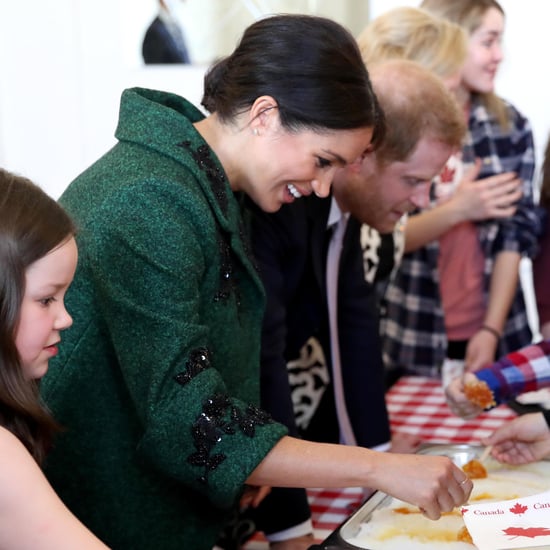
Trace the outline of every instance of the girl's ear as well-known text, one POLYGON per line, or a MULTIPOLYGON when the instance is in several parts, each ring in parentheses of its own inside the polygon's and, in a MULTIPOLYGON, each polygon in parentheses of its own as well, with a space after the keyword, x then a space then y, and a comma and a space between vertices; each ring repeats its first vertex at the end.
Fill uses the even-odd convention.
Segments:
POLYGON ((278 104, 274 98, 270 96, 261 96, 256 99, 249 111, 249 125, 254 135, 259 135, 279 126, 278 104))

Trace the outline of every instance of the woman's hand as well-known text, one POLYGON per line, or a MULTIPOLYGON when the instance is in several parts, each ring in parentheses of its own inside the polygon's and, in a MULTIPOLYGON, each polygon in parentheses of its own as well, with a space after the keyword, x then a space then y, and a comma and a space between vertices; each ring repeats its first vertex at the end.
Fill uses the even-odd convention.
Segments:
POLYGON ((461 218, 465 221, 475 221, 504 218, 512 216, 516 210, 516 204, 522 195, 522 183, 515 173, 511 172, 496 175, 481 179, 476 179, 480 169, 480 162, 478 158, 475 165, 468 170, 453 195, 448 199, 449 203, 453 203, 455 207, 461 214, 461 218))
POLYGON ((439 519, 442 513, 449 512, 467 501, 473 487, 472 482, 461 469, 454 464, 448 457, 411 454, 405 454, 383 453, 382 464, 376 473, 379 489, 397 498, 418 506, 425 516, 433 520, 439 519))
POLYGON ((483 440, 484 445, 493 445, 491 455, 500 461, 511 464, 524 464, 550 457, 550 430, 542 413, 531 413, 516 418, 494 432, 490 437, 483 440))

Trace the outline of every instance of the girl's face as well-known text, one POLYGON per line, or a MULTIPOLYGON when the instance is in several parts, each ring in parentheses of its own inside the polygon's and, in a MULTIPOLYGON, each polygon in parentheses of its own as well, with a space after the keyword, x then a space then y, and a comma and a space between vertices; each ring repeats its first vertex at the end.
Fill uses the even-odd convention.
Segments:
POLYGON ((488 93, 493 91, 495 77, 499 66, 503 58, 502 45, 502 37, 504 29, 504 16, 497 8, 489 8, 484 15, 481 25, 469 36, 468 55, 462 73, 462 84, 468 92, 488 93))
POLYGON ((259 134, 253 137, 253 149, 249 152, 258 160, 241 187, 265 212, 276 212, 282 205, 313 193, 322 197, 327 196, 336 170, 358 159, 369 145, 372 135, 372 128, 328 131, 321 133, 311 130, 303 130, 296 132, 289 132, 282 128, 279 122, 260 129, 259 134))
POLYGON ((60 331, 72 325, 72 319, 64 307, 64 295, 73 278, 77 263, 77 246, 74 238, 71 238, 29 266, 24 274, 26 283, 15 341, 21 360, 25 379, 40 379, 47 371, 49 359, 57 354, 60 340, 60 331))

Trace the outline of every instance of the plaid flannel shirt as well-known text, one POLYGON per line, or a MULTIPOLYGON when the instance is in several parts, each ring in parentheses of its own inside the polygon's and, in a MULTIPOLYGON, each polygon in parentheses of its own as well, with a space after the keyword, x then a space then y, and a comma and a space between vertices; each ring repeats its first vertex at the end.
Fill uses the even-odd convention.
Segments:
MULTIPOLYGON (((477 223, 479 242, 484 255, 484 298, 488 301, 490 280, 496 255, 502 251, 515 251, 524 256, 533 257, 537 249, 537 241, 541 225, 540 212, 533 202, 534 150, 532 132, 528 121, 510 104, 506 104, 510 114, 510 129, 503 130, 480 101, 474 99, 463 149, 464 163, 473 163, 476 157, 481 158, 482 166, 479 179, 509 171, 515 171, 523 182, 523 195, 513 216, 502 220, 491 219, 477 223)), ((389 369, 403 369, 410 373, 437 377, 446 355, 447 343, 443 310, 440 296, 437 263, 440 243, 437 239, 419 250, 406 254, 387 287, 382 301, 381 316, 381 330, 384 360, 389 369)), ((518 285, 496 355, 501 356, 530 344, 532 340, 521 285, 518 285)))
POLYGON ((478 379, 486 382, 492 391, 496 405, 506 402, 526 392, 538 390, 550 386, 550 341, 546 340, 537 344, 533 344, 503 357, 498 361, 490 366, 479 370, 474 373, 478 379))

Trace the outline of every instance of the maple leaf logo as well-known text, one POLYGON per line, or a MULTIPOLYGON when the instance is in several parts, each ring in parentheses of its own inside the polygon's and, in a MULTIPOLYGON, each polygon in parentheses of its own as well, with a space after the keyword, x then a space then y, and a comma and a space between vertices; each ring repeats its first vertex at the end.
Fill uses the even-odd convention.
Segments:
POLYGON ((449 183, 453 182, 455 173, 455 169, 451 168, 447 165, 445 165, 439 176, 440 178, 441 183, 449 183))
POLYGON ((467 511, 468 513, 468 509, 463 507, 460 511, 463 516, 467 511))
POLYGON ((509 510, 514 514, 521 515, 527 511, 529 507, 519 504, 521 503, 517 503, 509 510))
POLYGON ((516 527, 510 527, 502 531, 509 536, 515 538, 520 537, 535 538, 541 536, 550 536, 550 529, 545 527, 532 527, 528 528, 516 527))

